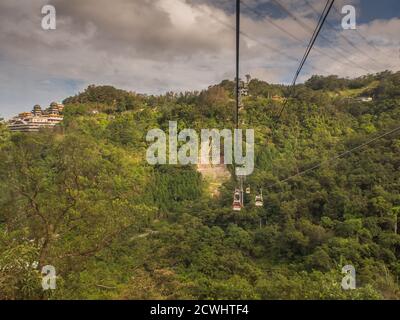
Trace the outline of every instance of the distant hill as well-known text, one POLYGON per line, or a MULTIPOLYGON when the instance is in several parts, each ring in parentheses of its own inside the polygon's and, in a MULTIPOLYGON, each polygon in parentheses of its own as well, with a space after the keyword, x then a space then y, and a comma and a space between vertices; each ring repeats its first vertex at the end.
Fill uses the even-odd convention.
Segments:
POLYGON ((195 166, 151 166, 146 161, 146 133, 153 128, 168 129, 168 121, 177 121, 179 129, 234 129, 234 82, 227 80, 198 92, 167 93, 159 96, 141 95, 107 86, 91 86, 83 92, 64 100, 65 114, 62 132, 41 132, 33 134, 11 133, 0 123, 0 291, 0 299, 330 299, 399 299, 400 255, 399 215, 400 209, 400 130, 383 136, 400 125, 400 73, 383 72, 354 79, 314 76, 305 83, 297 85, 293 96, 287 86, 270 84, 255 78, 248 83, 249 95, 243 98, 244 107, 240 112, 240 127, 255 129, 255 172, 244 181, 252 193, 245 195, 245 207, 240 213, 232 210, 233 193, 239 183, 224 170, 205 180, 195 166), (40 267, 49 264, 57 267, 57 291, 42 293, 40 267), (354 266, 357 278, 357 290, 342 290, 342 268, 345 264, 354 266), (262 189, 264 198, 263 207, 255 207, 255 197, 262 189), (359 101, 359 96, 371 96, 373 101, 359 101))

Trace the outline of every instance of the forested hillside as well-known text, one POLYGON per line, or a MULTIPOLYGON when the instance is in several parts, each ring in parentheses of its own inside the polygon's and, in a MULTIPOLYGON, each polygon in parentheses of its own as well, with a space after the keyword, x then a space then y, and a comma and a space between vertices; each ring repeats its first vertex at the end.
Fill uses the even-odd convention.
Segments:
POLYGON ((232 194, 237 182, 233 180, 225 182, 217 199, 207 194, 207 183, 193 166, 152 166, 146 163, 146 133, 153 128, 168 129, 168 121, 177 120, 179 129, 234 128, 233 82, 226 80, 201 92, 171 93, 160 96, 142 95, 105 86, 90 86, 86 91, 63 101, 66 105, 63 126, 55 130, 32 134, 10 133, 3 125, 0 129, 0 299, 400 299, 400 236, 398 230, 398 216, 400 209, 400 132, 388 135, 339 158, 332 158, 400 126, 400 73, 386 72, 354 79, 315 76, 297 87, 292 97, 289 88, 253 79, 249 85, 249 96, 243 98, 244 107, 240 115, 243 128, 255 128, 255 171, 246 181, 253 191, 246 199, 246 208, 239 212, 232 211, 232 194), (54 265, 57 271, 57 290, 44 292, 41 287, 40 268, 45 265, 54 265), (342 267, 351 264, 357 269, 357 289, 346 291, 341 288, 342 267), (254 207, 254 192, 263 189, 264 207, 254 207), (275 95, 286 97, 288 102, 270 99, 275 95), (276 118, 284 102, 286 106, 281 118, 276 118), (372 97, 372 101, 363 102, 358 97, 372 97))

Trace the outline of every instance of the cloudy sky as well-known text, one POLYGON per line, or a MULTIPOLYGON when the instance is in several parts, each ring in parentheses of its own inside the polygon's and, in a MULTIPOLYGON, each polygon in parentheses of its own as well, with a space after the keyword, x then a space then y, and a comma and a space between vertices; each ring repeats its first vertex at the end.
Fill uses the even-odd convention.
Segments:
MULTIPOLYGON (((200 90, 225 79, 234 77, 235 42, 234 25, 234 0, 0 0, 0 116, 8 118, 19 112, 30 110, 34 104, 48 105, 52 101, 59 101, 82 90, 90 84, 109 84, 135 92, 156 94, 168 91, 200 90), (41 8, 48 3, 57 9, 57 29, 45 31, 41 27, 41 8)), ((400 0, 336 0, 335 10, 331 11, 329 18, 300 78, 302 82, 313 74, 334 74, 351 77, 387 69, 400 70, 400 0), (357 12, 357 30, 342 30, 340 9, 346 4, 353 4, 357 12)), ((322 0, 242 0, 242 44, 241 73, 275 83, 287 83, 291 80, 326 1, 322 0)))

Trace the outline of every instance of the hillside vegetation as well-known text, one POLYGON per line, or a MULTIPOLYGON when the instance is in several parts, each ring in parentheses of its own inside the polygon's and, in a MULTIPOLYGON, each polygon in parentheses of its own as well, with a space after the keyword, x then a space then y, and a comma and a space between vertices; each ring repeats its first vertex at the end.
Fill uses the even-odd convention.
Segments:
POLYGON ((168 129, 168 121, 178 121, 179 129, 234 128, 233 82, 226 80, 201 92, 170 93, 160 96, 142 95, 104 86, 91 86, 82 93, 67 99, 63 126, 57 130, 30 134, 12 133, 0 126, 0 299, 400 299, 400 236, 398 232, 398 215, 400 211, 400 134, 396 132, 333 161, 328 160, 400 125, 400 73, 385 72, 354 79, 315 76, 298 87, 290 99, 288 87, 252 80, 249 85, 249 96, 243 99, 245 107, 241 112, 242 127, 256 129, 255 171, 246 181, 254 193, 246 197, 246 208, 240 212, 232 212, 232 194, 237 184, 233 178, 222 184, 218 197, 211 197, 207 183, 194 166, 150 166, 145 159, 147 144, 145 138, 148 130, 155 128, 168 129), (57 290, 44 292, 41 287, 41 266, 54 265, 57 271, 57 290), (346 291, 341 288, 342 268, 353 264, 357 273, 357 289, 346 291), (281 119, 275 118, 283 104, 268 98, 274 95, 286 96, 288 101, 281 119), (261 189, 264 195, 264 208, 254 207, 255 191, 261 189), (373 102, 361 102, 354 98, 361 95, 373 97, 373 102), (318 164, 322 165, 305 174, 295 175, 318 164))

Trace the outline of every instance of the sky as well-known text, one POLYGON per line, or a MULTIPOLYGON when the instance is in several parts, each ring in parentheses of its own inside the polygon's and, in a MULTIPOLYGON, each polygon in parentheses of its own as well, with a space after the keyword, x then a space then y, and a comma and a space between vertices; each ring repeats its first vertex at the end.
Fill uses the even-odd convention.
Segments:
MULTIPOLYGON (((134 92, 152 94, 161 94, 169 91, 202 90, 225 79, 233 79, 235 74, 235 0, 4 0, 0 0, 0 117, 9 118, 23 111, 30 111, 35 103, 46 107, 53 101, 59 101, 83 91, 88 85, 111 85, 134 92), (57 30, 42 30, 42 6, 50 4, 56 8, 57 18, 57 30)), ((328 75, 334 74, 344 77, 352 77, 388 70, 398 71, 400 67, 400 0, 336 0, 334 6, 298 81, 304 81, 314 74, 328 75), (350 4, 357 9, 357 30, 344 30, 341 26, 343 6, 350 4)), ((242 0, 241 75, 249 74, 253 77, 273 83, 290 83, 325 4, 326 0, 242 0)))

